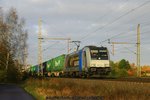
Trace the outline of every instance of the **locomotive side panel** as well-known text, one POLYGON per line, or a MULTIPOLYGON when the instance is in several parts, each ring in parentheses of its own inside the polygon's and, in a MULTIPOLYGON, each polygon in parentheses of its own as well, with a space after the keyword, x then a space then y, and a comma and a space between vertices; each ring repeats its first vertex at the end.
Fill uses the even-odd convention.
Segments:
POLYGON ((87 72, 89 67, 90 67, 90 62, 91 60, 90 55, 90 51, 88 47, 84 47, 86 48, 83 48, 82 53, 82 70, 86 72, 87 72))
POLYGON ((77 51, 67 55, 66 57, 65 70, 64 68, 65 74, 65 76, 69 76, 74 77, 79 75, 79 72, 83 71, 82 70, 82 51, 80 50, 81 51, 77 51))

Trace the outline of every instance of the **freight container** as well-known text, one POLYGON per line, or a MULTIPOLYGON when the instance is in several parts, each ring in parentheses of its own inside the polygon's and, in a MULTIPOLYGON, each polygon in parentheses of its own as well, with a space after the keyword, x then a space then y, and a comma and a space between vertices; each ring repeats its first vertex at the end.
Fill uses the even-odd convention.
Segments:
POLYGON ((38 65, 34 65, 36 66, 31 66, 30 71, 30 72, 32 76, 36 76, 38 73, 38 65))
POLYGON ((39 66, 37 65, 35 66, 34 67, 34 72, 38 73, 39 69, 39 66))
POLYGON ((47 72, 46 68, 47 64, 47 61, 42 64, 43 68, 43 75, 46 76, 47 76, 47 72))
POLYGON ((46 71, 47 69, 48 75, 49 76, 61 76, 59 75, 63 73, 63 72, 65 60, 65 54, 64 54, 60 56, 59 56, 48 61, 47 62, 46 71))
POLYGON ((51 72, 53 67, 53 59, 52 59, 48 61, 47 62, 46 71, 49 72, 51 72))

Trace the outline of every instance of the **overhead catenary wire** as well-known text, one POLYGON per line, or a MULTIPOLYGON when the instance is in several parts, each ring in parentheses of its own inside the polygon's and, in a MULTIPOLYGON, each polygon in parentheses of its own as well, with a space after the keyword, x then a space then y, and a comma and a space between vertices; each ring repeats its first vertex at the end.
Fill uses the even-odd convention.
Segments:
POLYGON ((141 34, 148 34, 150 31, 144 31, 146 32, 141 32, 141 34))
MULTIPOLYGON (((118 17, 112 21, 106 24, 101 27, 98 28, 91 32, 87 33, 88 34, 80 39, 81 40, 83 41, 85 39, 93 33, 94 33, 102 29, 103 29, 108 26, 119 20, 125 16, 129 14, 142 7, 150 2, 150 1, 147 1, 134 8, 129 11, 118 17)), ((106 40, 107 40, 107 39, 106 38, 106 40)), ((105 41, 105 40, 104 39, 104 41, 105 41)))
MULTIPOLYGON (((134 30, 130 30, 132 31, 124 32, 124 35, 123 32, 113 36, 107 39, 100 42, 101 45, 103 42, 108 42, 109 39, 121 39, 125 38, 123 39, 127 38, 128 40, 128 41, 132 39, 135 39, 133 40, 134 42, 136 38, 134 30), (131 34, 131 32, 132 32, 132 33, 131 34)), ((144 31, 146 32, 141 32, 141 35, 146 34, 149 32, 150 32, 150 31, 144 31)), ((144 27, 143 28, 144 30, 144 27)))
MULTIPOLYGON (((97 23, 99 20, 100 19, 102 19, 106 17, 107 16, 111 16, 109 15, 113 13, 111 11, 104 14, 104 15, 99 17, 99 18, 94 21, 95 22, 97 23)), ((129 0, 124 0, 126 1, 122 6, 123 9, 125 6, 126 4, 127 6, 127 4, 129 0)), ((120 8, 119 11, 121 10, 120 8)), ((128 7, 126 7, 126 8, 127 8, 128 7)))
POLYGON ((57 41, 57 42, 53 44, 42 50, 42 52, 43 52, 47 50, 55 45, 59 43, 59 41, 57 41))
MULTIPOLYGON (((132 31, 124 32, 115 35, 100 42, 99 42, 101 45, 103 42, 108 42, 108 40, 112 40, 112 39, 123 39, 124 38, 125 39, 125 38, 128 39, 129 42, 130 40, 132 41, 131 39, 134 39, 133 41, 135 41, 136 37, 134 32, 132 32, 133 30, 132 31), (132 33, 129 33, 129 32, 132 32, 132 33), (123 34, 123 33, 126 33, 126 34, 123 34), (127 36, 124 36, 124 35, 127 35, 127 36), (123 36, 123 37, 120 37, 120 36, 123 36), (127 34, 128 33, 128 34, 127 34)), ((148 34, 150 31, 144 31, 144 32, 141 32, 141 35, 143 35, 143 34, 148 34)), ((143 37, 141 39, 143 39, 143 37)), ((145 38, 147 38, 146 36, 145 38)))

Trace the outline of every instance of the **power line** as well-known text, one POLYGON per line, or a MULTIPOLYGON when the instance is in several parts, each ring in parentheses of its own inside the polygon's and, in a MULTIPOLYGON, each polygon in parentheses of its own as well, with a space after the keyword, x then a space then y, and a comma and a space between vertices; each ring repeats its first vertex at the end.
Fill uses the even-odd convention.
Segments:
POLYGON ((59 41, 55 43, 44 49, 41 51, 43 52, 50 48, 58 43, 59 43, 59 41))
POLYGON ((100 42, 100 44, 107 41, 116 37, 117 36, 122 35, 122 33, 120 33, 118 34, 113 36, 100 42))
POLYGON ((133 9, 132 9, 124 14, 118 17, 112 21, 106 24, 99 28, 98 28, 95 30, 89 33, 85 36, 80 39, 83 40, 87 38, 87 37, 91 35, 91 33, 93 33, 97 32, 97 31, 102 29, 108 26, 109 25, 110 25, 117 21, 123 17, 129 14, 142 7, 150 2, 150 1, 147 1, 143 3, 137 7, 136 7, 133 9))
MULTIPOLYGON (((129 42, 129 38, 131 38, 131 37, 135 37, 136 40, 136 37, 134 35, 136 35, 132 33, 130 34, 130 37, 119 37, 119 36, 122 36, 122 35, 127 35, 127 34, 123 34, 123 33, 129 33, 129 32, 132 32, 133 30, 131 31, 120 33, 113 36, 100 42, 101 45, 103 42, 108 42, 108 40, 115 39, 119 37, 119 40, 120 38, 127 38, 129 42), (133 35, 131 36, 131 35, 133 35)), ((143 35, 143 34, 148 34, 148 32, 150 32, 150 31, 141 32, 141 35, 143 35)), ((143 39, 143 37, 141 39, 143 39)), ((128 34, 129 35, 129 34, 128 34)), ((134 38, 133 39, 134 39, 134 38)))
POLYGON ((123 32, 115 35, 111 37, 100 42, 101 45, 102 43, 107 41, 107 43, 109 39, 110 40, 122 35, 125 35, 122 33, 126 33, 131 32, 130 31, 126 32, 123 32))
POLYGON ((149 32, 150 32, 150 31, 145 31, 146 32, 141 32, 141 34, 147 34, 149 32))
MULTIPOLYGON (((106 15, 107 17, 109 13, 109 15, 113 13, 112 12, 108 12, 106 13, 102 16, 101 16, 96 20, 94 21, 96 22, 100 19, 104 18, 106 15)), ((125 5, 127 5, 127 4, 129 0, 125 0, 127 1, 121 6, 123 6, 122 9, 123 7, 124 9, 125 5)), ((120 8, 119 11, 121 10, 120 8)), ((128 7, 126 7, 126 8, 127 8, 128 7)))
POLYGON ((150 42, 142 42, 141 45, 145 45, 150 44, 150 42))

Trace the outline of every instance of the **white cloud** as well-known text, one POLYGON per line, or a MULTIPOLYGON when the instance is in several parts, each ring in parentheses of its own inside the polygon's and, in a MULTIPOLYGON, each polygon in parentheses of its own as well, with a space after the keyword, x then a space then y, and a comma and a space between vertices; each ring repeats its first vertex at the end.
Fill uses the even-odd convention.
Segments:
MULTIPOLYGON (((74 40, 80 40, 83 36, 84 38, 87 34, 91 34, 83 41, 82 42, 82 46, 91 44, 95 44, 97 45, 102 41, 117 34, 121 33, 126 34, 112 40, 117 41, 135 41, 135 36, 128 33, 136 34, 136 30, 138 22, 139 23, 143 23, 141 26, 141 31, 149 31, 149 25, 145 23, 150 23, 149 16, 150 18, 150 13, 149 8, 150 10, 150 4, 148 4, 140 8, 116 21, 112 24, 111 22, 127 12, 147 1, 148 0, 91 0, 0 0, 0 4, 4 9, 8 9, 10 7, 15 7, 17 10, 20 16, 25 18, 28 31, 29 31, 29 54, 32 55, 37 55, 30 51, 33 51, 37 47, 38 27, 38 20, 41 16, 43 21, 42 26, 42 35, 45 37, 70 37, 74 40)), ((49 50, 53 52, 45 52, 48 54, 46 55, 51 55, 52 57, 56 56, 61 53, 65 53, 66 51, 61 50, 60 52, 58 49, 57 53, 53 53, 57 50, 49 50)), ((114 60, 119 59, 126 56, 126 54, 122 54, 120 53, 114 57, 113 58, 114 60)), ((62 43, 63 44, 56 45, 61 48, 66 48, 66 44, 62 43)), ((149 42, 149 38, 146 38, 141 40, 144 41, 149 42)), ((47 46, 52 43, 46 43, 43 45, 47 46)), ((143 37, 149 37, 149 33, 148 35, 144 35, 143 37)), ((149 53, 147 50, 144 54, 149 53)), ((38 61, 34 61, 30 63, 34 63, 38 61)), ((146 62, 142 61, 142 63, 147 63, 147 60, 146 62)), ((129 60, 130 58, 127 57, 129 60)))

